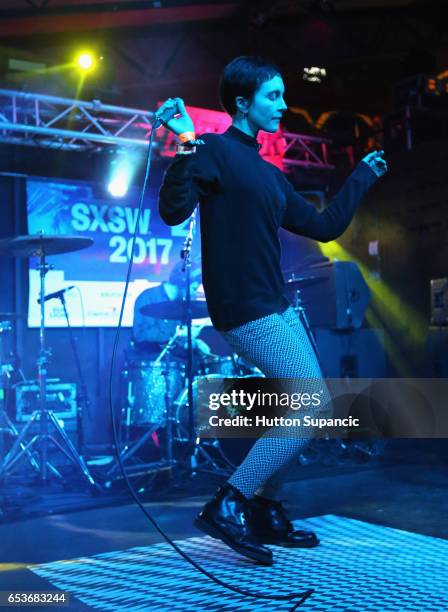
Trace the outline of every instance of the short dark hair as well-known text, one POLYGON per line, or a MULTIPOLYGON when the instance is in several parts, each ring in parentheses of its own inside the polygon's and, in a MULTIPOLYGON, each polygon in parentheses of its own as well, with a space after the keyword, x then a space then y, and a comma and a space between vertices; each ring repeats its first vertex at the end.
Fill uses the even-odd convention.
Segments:
POLYGON ((251 99, 263 82, 270 80, 277 75, 281 75, 279 68, 273 63, 260 57, 252 56, 239 56, 226 65, 220 79, 219 86, 219 97, 222 108, 231 116, 235 115, 237 111, 235 100, 236 96, 241 96, 251 99))

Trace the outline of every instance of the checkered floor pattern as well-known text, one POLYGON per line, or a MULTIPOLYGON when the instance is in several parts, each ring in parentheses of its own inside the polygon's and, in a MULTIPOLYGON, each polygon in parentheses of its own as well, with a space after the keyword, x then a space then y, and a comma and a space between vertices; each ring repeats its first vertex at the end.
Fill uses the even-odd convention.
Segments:
MULTIPOLYGON (((275 563, 271 568, 253 564, 234 553, 220 542, 204 536, 177 541, 185 551, 210 571, 233 585, 268 594, 295 591, 313 587, 317 591, 298 609, 303 611, 334 612, 425 612, 448 611, 448 541, 332 515, 300 520, 300 527, 314 530, 322 540, 320 547, 310 550, 274 548, 275 563)), ((194 570, 165 543, 35 566, 30 569, 56 587, 67 591, 92 608, 103 611, 139 610, 193 612, 291 610, 291 603, 247 598, 220 588, 194 570)))

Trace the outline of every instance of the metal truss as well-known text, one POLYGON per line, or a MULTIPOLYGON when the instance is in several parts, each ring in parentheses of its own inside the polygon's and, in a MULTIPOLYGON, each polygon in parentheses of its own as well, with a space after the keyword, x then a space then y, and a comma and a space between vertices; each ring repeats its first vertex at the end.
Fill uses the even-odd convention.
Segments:
POLYGON ((47 95, 0 89, 0 141, 18 144, 65 150, 101 149, 105 146, 119 146, 136 145, 144 147, 148 145, 147 137, 151 129, 150 122, 154 114, 148 111, 103 104, 97 100, 90 102, 74 100, 47 95))
POLYGON ((327 157, 328 147, 332 141, 321 137, 285 132, 282 135, 286 142, 285 156, 283 160, 285 167, 301 167, 321 169, 334 169, 334 165, 330 164, 327 157))
MULTIPOLYGON (((0 89, 0 142, 12 143, 45 148, 56 148, 62 150, 101 150, 107 147, 141 146, 147 148, 153 115, 151 111, 102 104, 100 101, 87 102, 40 94, 29 93, 0 89)), ((286 167, 300 166, 310 168, 331 169, 335 167, 327 162, 327 147, 332 141, 323 138, 286 132, 282 135, 286 144, 284 163, 286 167)), ((163 140, 154 139, 154 147, 162 157, 173 155, 173 147, 164 146, 163 140)))

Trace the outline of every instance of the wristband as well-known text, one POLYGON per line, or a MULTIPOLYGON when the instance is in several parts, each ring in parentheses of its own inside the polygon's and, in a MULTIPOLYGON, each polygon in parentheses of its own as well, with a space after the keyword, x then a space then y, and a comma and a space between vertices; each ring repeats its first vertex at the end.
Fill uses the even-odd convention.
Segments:
POLYGON ((188 155, 193 154, 196 152, 196 146, 185 146, 184 144, 180 143, 176 145, 176 154, 188 155))
POLYGON ((178 135, 178 137, 181 143, 184 143, 190 141, 194 141, 195 139, 195 132, 191 131, 187 131, 178 135))

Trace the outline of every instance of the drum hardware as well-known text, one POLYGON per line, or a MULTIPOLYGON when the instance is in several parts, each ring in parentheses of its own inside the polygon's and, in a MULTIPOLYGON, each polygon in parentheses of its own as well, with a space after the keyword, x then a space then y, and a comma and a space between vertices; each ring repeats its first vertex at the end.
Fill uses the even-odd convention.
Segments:
POLYGON ((291 275, 293 278, 295 275, 295 273, 299 272, 303 274, 308 274, 311 269, 315 267, 327 264, 330 260, 328 257, 320 254, 319 255, 312 253, 303 258, 299 263, 297 262, 288 268, 283 270, 285 276, 291 275))
MULTIPOLYGON (((294 310, 298 315, 303 325, 312 346, 321 371, 323 374, 323 368, 321 359, 316 340, 312 331, 306 311, 305 302, 301 295, 301 289, 305 287, 311 287, 329 280, 325 277, 319 277, 309 276, 296 278, 294 272, 286 284, 287 288, 294 290, 294 310)), ((313 446, 311 443, 308 448, 299 457, 299 461, 303 466, 312 461, 307 457, 307 453, 313 446)), ((340 452, 345 450, 346 446, 343 440, 339 439, 335 439, 336 446, 340 452)))
POLYGON ((294 309, 301 321, 311 344, 322 372, 322 365, 317 343, 311 328, 301 294, 301 288, 315 285, 326 281, 326 278, 309 276, 310 277, 302 277, 296 278, 294 274, 292 274, 291 279, 288 280, 286 287, 294 291, 294 309))
MULTIPOLYGON (((128 441, 119 452, 121 461, 128 476, 132 470, 132 469, 136 467, 136 464, 129 464, 129 461, 135 459, 135 455, 159 427, 158 425, 153 424, 136 442, 131 445, 130 446, 128 441)), ((120 466, 118 460, 115 460, 106 474, 106 481, 104 484, 106 488, 110 487, 112 481, 121 476, 120 466)), ((160 462, 156 462, 143 465, 141 461, 137 461, 137 466, 140 469, 145 470, 152 467, 159 466, 167 467, 167 462, 163 460, 160 462)))
POLYGON ((123 447, 119 452, 120 461, 117 459, 107 473, 108 481, 105 486, 110 486, 110 481, 119 475, 120 462, 128 473, 133 467, 128 464, 129 460, 134 459, 137 452, 161 426, 166 425, 167 433, 167 442, 165 446, 165 456, 162 461, 141 465, 140 469, 149 469, 156 466, 160 469, 167 467, 171 467, 176 463, 173 459, 172 418, 172 408, 175 391, 173 377, 177 375, 177 381, 182 380, 177 393, 182 388, 183 382, 181 369, 178 364, 169 360, 170 352, 175 346, 180 333, 180 326, 177 326, 176 330, 155 360, 151 362, 139 362, 136 369, 134 364, 129 364, 128 373, 127 403, 125 424, 126 428, 126 441, 123 447), (136 441, 131 444, 129 432, 132 425, 143 426, 147 428, 144 434, 136 441), (134 369, 133 376, 129 376, 129 372, 134 369))
POLYGON ((192 476, 196 476, 199 471, 202 473, 210 473, 216 475, 221 475, 227 477, 231 475, 234 470, 229 463, 222 450, 219 440, 210 440, 204 441, 199 438, 196 438, 193 452, 190 458, 190 464, 192 472, 192 476), (218 457, 222 461, 219 464, 213 457, 213 452, 216 452, 218 457))
MULTIPOLYGON (((228 476, 232 473, 245 456, 255 440, 224 439, 220 440, 211 438, 201 438, 200 433, 195 431, 194 444, 193 450, 190 456, 190 467, 194 476, 197 472, 211 473, 219 475, 228 476), (241 446, 244 452, 240 455, 241 446)), ((188 407, 187 390, 185 389, 175 402, 176 410, 175 424, 176 428, 174 439, 177 443, 187 443, 191 440, 184 415, 188 407)), ((206 380, 229 378, 259 378, 265 376, 256 368, 251 368, 237 356, 237 363, 241 362, 251 373, 240 375, 218 372, 204 376, 196 376, 193 383, 193 410, 196 414, 199 381, 206 380)), ((227 358, 220 357, 225 368, 228 366, 227 358)))
POLYGON ((259 376, 263 376, 258 368, 249 364, 236 353, 233 353, 229 356, 224 356, 213 354, 204 355, 201 359, 198 374, 204 376, 216 374, 221 378, 235 378, 244 377, 249 375, 258 373, 259 376))
MULTIPOLYGON (((196 448, 194 440, 195 431, 193 413, 194 408, 193 389, 194 380, 193 365, 193 350, 192 323, 193 319, 202 319, 208 317, 208 312, 205 300, 191 300, 191 279, 190 275, 191 265, 190 257, 194 231, 196 213, 193 213, 181 253, 181 258, 183 265, 185 293, 182 299, 151 304, 141 308, 141 313, 147 316, 164 319, 179 320, 187 332, 187 359, 185 375, 186 386, 180 395, 184 399, 183 403, 187 410, 188 416, 186 427, 187 434, 184 440, 189 448, 186 454, 189 460, 180 462, 173 459, 173 437, 174 429, 177 425, 177 420, 171 413, 174 397, 171 391, 170 381, 166 380, 165 395, 166 425, 166 459, 169 464, 182 463, 191 470, 196 448)), ((156 360, 157 364, 161 362, 173 347, 179 333, 179 326, 175 333, 156 360)), ((143 438, 147 440, 152 432, 148 431, 143 438)), ((143 442, 139 439, 139 448, 143 442)))
POLYGON ((0 375, 4 376, 8 381, 11 380, 11 376, 14 369, 11 363, 8 363, 9 359, 11 355, 6 353, 6 349, 4 340, 7 335, 12 331, 12 323, 8 320, 0 320, 0 375))
MULTIPOLYGON (((0 323, 0 458, 5 456, 5 436, 15 439, 19 437, 19 432, 10 418, 7 413, 7 401, 12 388, 12 376, 15 370, 14 366, 10 362, 11 353, 7 351, 5 344, 5 339, 13 330, 10 320, 1 320, 0 323)), ((27 459, 33 469, 39 471, 39 465, 31 451, 26 448, 24 443, 22 442, 20 447, 27 459)), ((13 313, 0 313, 0 316, 7 315, 9 319, 17 316, 13 313)), ((19 371, 23 378, 23 373, 19 371)))
MULTIPOLYGON (((188 453, 192 456, 194 452, 194 436, 195 434, 193 396, 193 382, 194 378, 193 367, 193 352, 192 321, 194 317, 201 318, 208 315, 208 310, 204 301, 202 304, 206 311, 206 314, 197 312, 199 311, 198 301, 194 302, 191 297, 191 251, 196 223, 197 207, 191 216, 188 230, 180 256, 183 263, 182 269, 185 274, 185 292, 182 315, 180 320, 187 330, 187 354, 186 373, 188 408, 188 441, 189 446, 188 453)), ((171 445, 172 443, 172 428, 170 424, 171 445)))
MULTIPOLYGON (((193 476, 199 472, 210 473, 226 476, 230 476, 231 470, 221 450, 219 440, 208 439, 204 440, 195 432, 193 449, 189 456, 189 467, 193 476), (217 455, 216 460, 213 455, 217 455)), ((189 414, 188 405, 188 391, 187 386, 175 402, 176 410, 175 424, 176 428, 174 437, 175 443, 188 445, 191 440, 185 416, 189 414)), ((200 379, 222 378, 222 376, 216 373, 205 376, 196 376, 193 385, 193 411, 196 411, 197 399, 197 389, 200 379)))
MULTIPOLYGON (((186 313, 186 299, 178 299, 159 302, 146 305, 141 308, 140 311, 144 315, 156 318, 171 320, 177 320, 184 321, 186 313)), ((191 319, 202 319, 209 316, 205 300, 190 300, 191 314, 191 319)))
MULTIPOLYGON (((142 314, 156 318, 176 320, 181 321, 182 327, 186 327, 187 333, 187 352, 186 375, 188 400, 189 422, 188 428, 189 432, 188 440, 192 453, 194 448, 193 441, 194 426, 193 415, 193 352, 192 323, 193 319, 202 319, 209 316, 205 300, 191 300, 191 261, 190 256, 196 220, 196 210, 192 215, 187 233, 181 253, 181 259, 183 263, 182 270, 185 274, 184 281, 185 293, 182 299, 156 303, 144 306, 139 310, 142 314)), ((169 381, 165 390, 166 425, 167 437, 166 451, 168 463, 178 463, 173 458, 173 418, 171 414, 172 399, 169 392, 169 381)), ((178 327, 175 333, 155 362, 161 362, 173 346, 181 329, 178 327)))
POLYGON ((13 326, 10 320, 2 320, 2 315, 8 315, 10 319, 14 318, 18 318, 21 316, 14 313, 0 313, 0 376, 4 376, 8 384, 11 384, 13 377, 13 373, 17 373, 24 382, 26 379, 22 370, 18 365, 17 360, 17 356, 12 349, 11 344, 7 349, 5 340, 13 330, 13 326))
POLYGON ((83 419, 82 421, 83 410, 85 410, 90 420, 91 420, 90 407, 90 402, 88 396, 87 389, 81 366, 77 345, 70 322, 65 296, 63 292, 59 292, 57 297, 60 301, 63 309, 73 353, 79 382, 79 391, 77 394, 77 409, 76 413, 77 427, 77 437, 78 449, 83 449, 84 445, 83 430, 83 419))
MULTIPOLYGON (((121 451, 121 457, 128 475, 133 475, 136 469, 141 475, 146 469, 148 474, 153 470, 166 467, 166 459, 156 462, 142 464, 136 454, 153 435, 156 430, 164 429, 166 435, 163 444, 165 458, 171 457, 173 464, 184 465, 193 476, 200 472, 228 476, 245 455, 240 453, 241 441, 218 440, 199 437, 195 434, 192 450, 188 450, 192 443, 188 427, 188 388, 186 384, 183 364, 170 359, 165 348, 155 361, 130 360, 123 373, 126 384, 126 407, 123 411, 124 434, 125 443, 121 451), (133 425, 147 428, 144 434, 130 445, 130 429, 133 425), (159 360, 164 353, 166 367, 159 360), (171 412, 166 410, 166 406, 171 407, 171 412)), ((193 384, 193 411, 195 415, 197 399, 197 388, 200 380, 204 378, 231 378, 253 376, 258 377, 263 376, 257 368, 251 366, 236 354, 229 356, 210 355, 202 356, 202 361, 195 373, 193 384)), ((107 488, 119 475, 117 465, 113 465, 108 474, 107 488)), ((168 343, 172 349, 175 345, 175 334, 168 343)), ((243 441, 248 450, 248 442, 253 445, 252 441, 243 441)))
MULTIPOLYGON (((4 450, 5 446, 4 441, 4 436, 8 435, 14 439, 19 438, 19 432, 7 414, 5 408, 0 404, 0 457, 4 457, 4 450)), ((21 452, 27 459, 33 469, 39 474, 40 467, 38 462, 30 449, 26 446, 24 442, 20 442, 19 447, 21 452)), ((0 477, 2 476, 2 472, 0 472, 0 477)))
MULTIPOLYGON (((183 299, 156 303, 144 306, 139 310, 144 315, 163 319, 180 320, 187 331, 187 364, 185 376, 186 382, 185 386, 175 399, 174 405, 168 393, 168 384, 165 389, 167 457, 173 461, 173 442, 176 442, 176 451, 183 443, 187 461, 177 461, 194 474, 199 471, 210 471, 227 475, 231 472, 232 464, 225 456, 218 440, 202 440, 197 435, 194 422, 195 400, 194 396, 197 385, 198 375, 225 377, 237 377, 248 371, 256 371, 244 365, 237 355, 222 357, 214 355, 203 356, 201 365, 198 372, 193 372, 192 320, 208 318, 208 312, 205 300, 191 300, 190 269, 190 253, 196 215, 193 215, 181 255, 185 277, 185 294, 183 299), (175 417, 168 410, 172 404, 176 409, 175 417)), ((156 363, 162 360, 174 344, 176 338, 172 337, 157 359, 156 363)), ((150 429, 143 438, 145 442, 152 433, 150 429)), ((137 442, 140 448, 141 440, 137 442)), ((254 375, 259 376, 258 370, 254 375)), ((129 421, 133 418, 128 416, 129 421)))
MULTIPOLYGON (((177 327, 175 332, 155 360, 150 362, 143 361, 128 368, 127 393, 125 420, 126 443, 119 453, 122 464, 136 459, 136 453, 153 435, 159 428, 164 427, 166 434, 164 449, 165 458, 160 462, 147 464, 139 468, 148 469, 155 466, 159 469, 179 463, 174 457, 173 436, 175 425, 175 419, 172 412, 176 399, 184 387, 184 381, 192 378, 192 319, 209 317, 205 301, 199 300, 191 300, 189 265, 186 264, 186 294, 184 299, 154 303, 141 308, 142 314, 150 317, 174 320, 179 320, 183 323, 177 327), (187 328, 187 372, 169 356, 181 335, 183 326, 187 328), (131 425, 144 426, 148 429, 136 442, 130 444, 130 429, 131 425)), ((114 463, 107 475, 110 480, 117 476, 119 463, 114 463)), ((189 235, 184 246, 184 254, 188 259, 189 235)), ((132 469, 132 465, 124 465, 128 473, 132 469)))
POLYGON ((212 374, 217 374, 223 377, 235 377, 239 370, 238 357, 234 354, 231 356, 221 356, 212 354, 202 357, 200 367, 200 373, 204 376, 212 374))
MULTIPOLYGON (((13 439, 17 439, 19 436, 19 432, 12 421, 9 417, 6 411, 6 398, 5 389, 2 387, 1 392, 3 397, 0 400, 0 457, 5 457, 5 446, 4 437, 8 436, 13 439)), ((39 464, 32 452, 25 444, 24 442, 20 442, 19 449, 26 458, 34 470, 39 474, 39 464)), ((2 476, 1 465, 0 467, 0 477, 2 476)))
POLYGON ((51 351, 45 345, 45 276, 52 267, 46 261, 47 256, 75 251, 88 247, 94 242, 90 238, 71 236, 47 236, 41 233, 37 235, 25 235, 0 240, 0 254, 16 257, 39 257, 37 268, 40 273, 40 311, 39 350, 37 362, 37 370, 39 385, 39 405, 23 428, 4 459, 0 469, 0 476, 6 475, 17 462, 33 447, 37 446, 39 459, 38 466, 38 476, 42 483, 46 484, 49 480, 49 473, 62 480, 63 476, 48 460, 48 449, 50 443, 66 456, 71 463, 78 467, 82 475, 93 489, 97 490, 97 485, 92 477, 82 456, 78 452, 52 411, 47 409, 47 365, 51 351), (29 441, 25 442, 28 433, 34 422, 39 422, 39 431, 29 441), (51 431, 52 427, 59 439, 55 438, 51 431))
POLYGON ((310 276, 304 277, 297 277, 297 279, 293 273, 290 279, 286 282, 286 290, 292 290, 296 291, 302 289, 300 288, 308 287, 327 281, 327 279, 323 277, 310 276))

